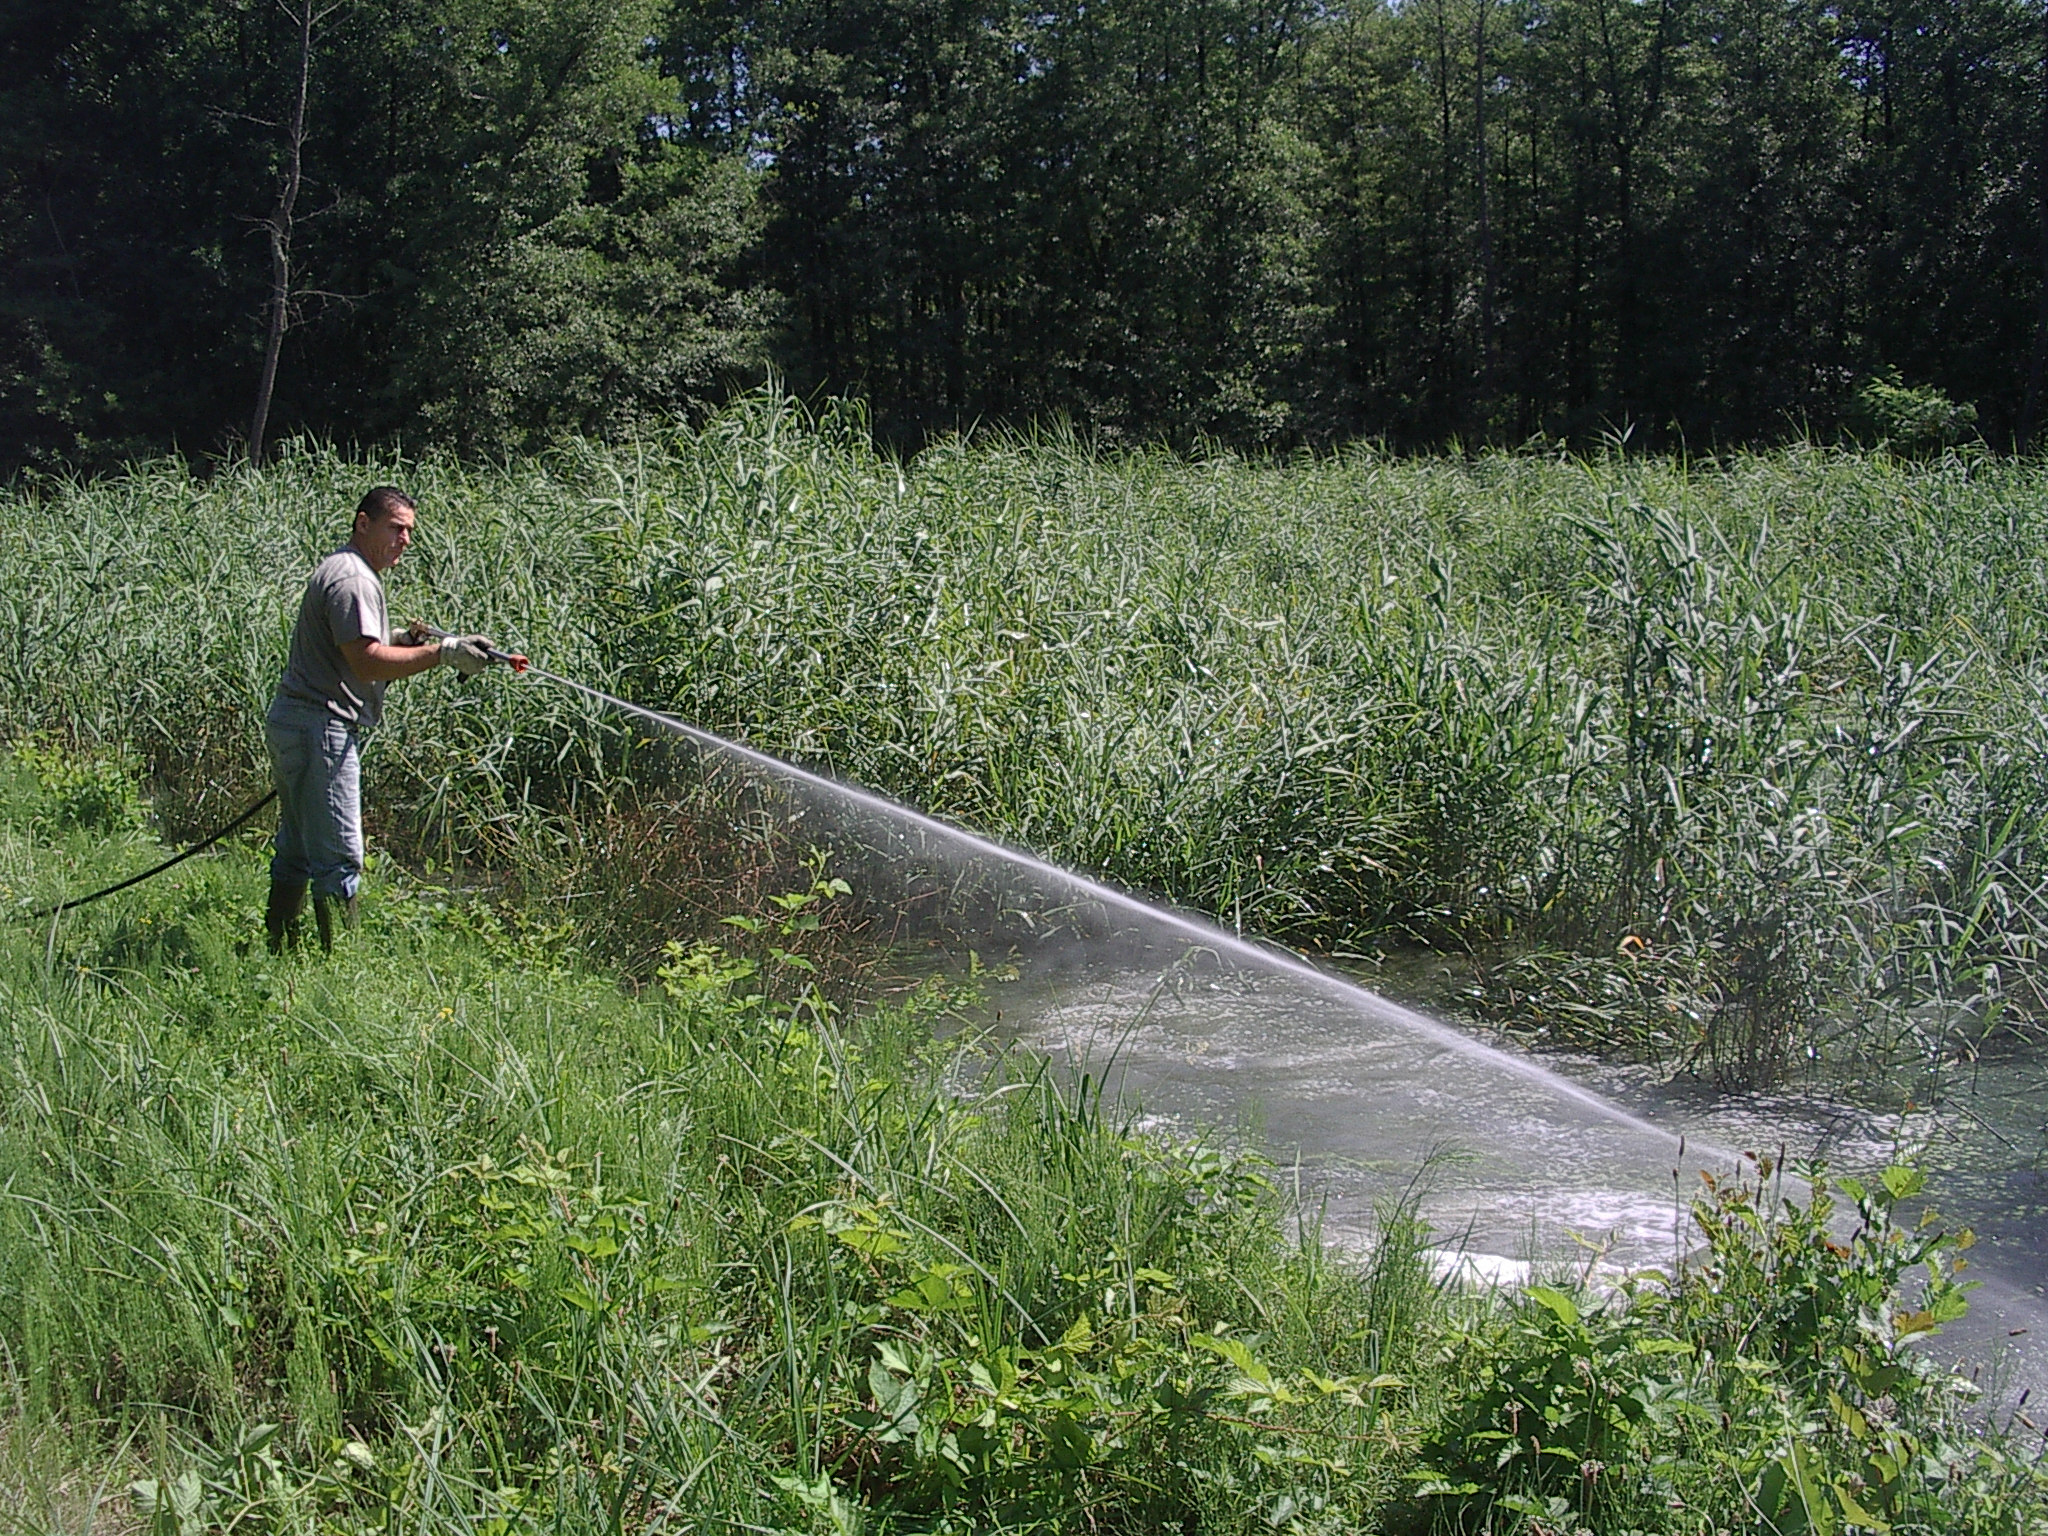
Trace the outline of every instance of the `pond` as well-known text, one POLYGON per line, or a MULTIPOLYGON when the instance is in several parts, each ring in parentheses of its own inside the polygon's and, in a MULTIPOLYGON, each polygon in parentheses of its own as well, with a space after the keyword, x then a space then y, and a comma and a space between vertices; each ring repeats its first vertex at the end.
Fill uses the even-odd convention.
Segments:
POLYGON ((1363 990, 1306 979, 1290 967, 1224 966, 1202 952, 1095 970, 1067 954, 989 989, 1000 1034, 1071 1072, 1095 1072, 1153 1123, 1189 1134, 1211 1126, 1257 1147, 1309 1195, 1329 1241, 1369 1243, 1377 1206, 1413 1188, 1449 1267, 1479 1279, 1519 1280, 1534 1271, 1571 1271, 1597 1282, 1640 1267, 1668 1267, 1691 1247, 1688 1207, 1703 1174, 1758 1176, 1757 1153, 1775 1164, 1823 1158, 1834 1175, 1868 1176, 1908 1151, 1929 1176, 1923 1203, 1973 1232, 1971 1313, 1928 1346, 1973 1371, 2001 1397, 2048 1386, 2048 1182, 2041 1153, 2042 1062, 2029 1056, 1980 1065, 1930 1108, 1888 1114, 1812 1095, 1735 1096, 1586 1056, 1530 1057, 1477 1040, 1363 990))
POLYGON ((1926 1344, 1977 1374, 1996 1401, 2048 1387, 2048 1187, 2043 1174, 2043 1061, 2023 1054, 1952 1079, 1929 1107, 1898 1115, 1808 1096, 1729 1096, 1583 1056, 1534 1057, 1390 1000, 1286 951, 1255 943, 848 786, 601 695, 707 749, 702 764, 742 824, 792 850, 821 850, 892 941, 916 940, 936 967, 982 971, 992 1038, 1042 1055, 1063 1072, 1095 1075, 1138 1119, 1185 1134, 1224 1134, 1260 1151, 1298 1188, 1327 1241, 1370 1243, 1378 1208, 1408 1196, 1435 1230, 1444 1271, 1489 1284, 1569 1269, 1598 1284, 1634 1269, 1675 1265, 1691 1249, 1690 1206, 1704 1176, 1748 1179, 1820 1156, 1836 1174, 1869 1175, 1907 1151, 1932 1175, 1925 1199, 1944 1219, 1976 1230, 1971 1314, 1926 1344))

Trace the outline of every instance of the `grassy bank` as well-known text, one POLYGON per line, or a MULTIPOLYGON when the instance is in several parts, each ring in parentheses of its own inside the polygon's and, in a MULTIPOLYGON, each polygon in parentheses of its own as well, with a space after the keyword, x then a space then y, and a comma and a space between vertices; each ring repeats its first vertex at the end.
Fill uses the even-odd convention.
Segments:
MULTIPOLYGON (((1973 459, 1921 464, 1803 449, 1723 461, 1344 458, 1271 464, 1096 453, 1063 438, 941 447, 904 466, 874 455, 856 419, 754 399, 697 434, 486 469, 358 461, 315 451, 201 484, 167 464, 94 485, 17 487, 0 528, 0 728, 131 743, 198 822, 259 784, 258 725, 302 578, 368 480, 402 480, 423 498, 423 536, 392 582, 394 611, 490 630, 563 671, 856 779, 1064 861, 1262 931, 1341 953, 1425 943, 1460 959, 1469 1009, 1512 1029, 1680 1062, 1731 1084, 1763 1084, 1834 1059, 1870 1069, 1972 1048, 1995 1026, 2040 1023, 2048 745, 2041 702, 2048 603, 2048 482, 2034 466, 1973 459)), ((658 917, 705 884, 675 860, 726 858, 731 839, 677 838, 623 736, 565 694, 436 678, 400 688, 372 768, 372 802, 414 854, 507 861, 580 901, 585 933, 634 912, 658 917)), ((709 884, 768 877, 734 852, 709 884)))
MULTIPOLYGON (((771 951, 677 946, 652 986, 631 990, 578 957, 556 929, 393 877, 370 886, 363 932, 328 961, 250 953, 263 880, 257 850, 241 846, 51 925, 0 929, 0 1530, 258 1533, 1436 1530, 1840 1530, 1848 1524, 2041 1536, 2048 1481, 2026 1445, 1967 1425, 1968 1393, 1901 1347, 1954 1311, 1953 1240, 1889 1222, 1908 1174, 1865 1194, 1856 1237, 1737 1189, 1710 1194, 1700 1213, 1710 1257, 1674 1284, 1646 1278, 1603 1305, 1565 1285, 1511 1301, 1450 1295, 1431 1280, 1421 1231, 1393 1210, 1369 1260, 1328 1254, 1254 1162, 1130 1134, 1093 1099, 1030 1075, 968 1073, 930 1033, 939 990, 845 1019, 771 951), (1934 1287, 1909 1310, 1897 1286, 1932 1274, 1934 1287)), ((152 852, 129 780, 106 765, 35 753, 0 763, 0 895, 45 902, 152 852)))

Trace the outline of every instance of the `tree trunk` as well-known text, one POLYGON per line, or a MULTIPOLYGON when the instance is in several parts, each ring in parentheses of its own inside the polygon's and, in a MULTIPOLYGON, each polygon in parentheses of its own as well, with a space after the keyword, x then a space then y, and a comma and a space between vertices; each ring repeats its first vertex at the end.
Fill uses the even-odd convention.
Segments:
POLYGON ((249 432, 248 455, 251 464, 260 466, 283 338, 288 327, 292 292, 291 249, 294 212, 301 181, 306 107, 309 93, 311 41, 315 19, 314 0, 301 0, 300 9, 290 14, 299 27, 298 79, 288 127, 286 171, 275 207, 264 223, 271 255, 272 276, 265 353, 249 432))

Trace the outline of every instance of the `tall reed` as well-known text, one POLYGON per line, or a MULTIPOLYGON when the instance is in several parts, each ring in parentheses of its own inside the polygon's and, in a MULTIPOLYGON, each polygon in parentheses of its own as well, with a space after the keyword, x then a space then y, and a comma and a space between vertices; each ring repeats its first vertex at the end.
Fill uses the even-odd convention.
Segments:
MULTIPOLYGON (((1512 1028, 1685 1061, 1730 1083, 1762 1084, 1825 1059, 1922 1061, 2042 1017, 2043 771, 2044 480, 2032 465, 1961 457, 1925 465, 1804 448, 1704 462, 1501 454, 1407 461, 1365 450, 1278 463, 1101 450, 1062 434, 943 444, 904 465, 873 451, 854 407, 812 413, 763 394, 696 431, 614 447, 583 443, 500 468, 359 459, 299 446, 261 475, 235 469, 203 483, 172 462, 91 484, 17 486, 0 539, 7 631, 0 643, 0 729, 132 743, 202 822, 258 782, 257 726, 300 581, 368 480, 402 480, 422 498, 422 538, 392 581, 394 611, 489 630, 563 671, 866 783, 1059 860, 1298 943, 1365 954, 1416 942, 1471 956, 1472 1007, 1512 1028)), ((430 679, 396 688, 370 791, 388 832, 451 858, 511 857, 579 892, 576 848, 598 812, 644 794, 631 729, 556 691, 430 679)))

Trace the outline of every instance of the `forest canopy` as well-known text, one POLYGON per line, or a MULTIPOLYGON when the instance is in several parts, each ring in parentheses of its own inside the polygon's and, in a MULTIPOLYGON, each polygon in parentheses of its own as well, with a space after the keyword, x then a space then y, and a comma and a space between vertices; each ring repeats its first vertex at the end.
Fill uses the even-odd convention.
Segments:
POLYGON ((11 0, 0 29, 0 469, 96 467, 157 450, 226 454, 247 443, 270 353, 268 432, 498 454, 705 410, 772 370, 800 391, 862 396, 883 439, 904 448, 964 427, 1066 420, 1102 438, 1281 449, 1372 436, 1402 447, 1630 435, 1638 443, 1701 448, 1836 433, 2025 446, 2041 413, 2048 220, 2048 25, 2038 0, 1359 0, 339 0, 11 0))

